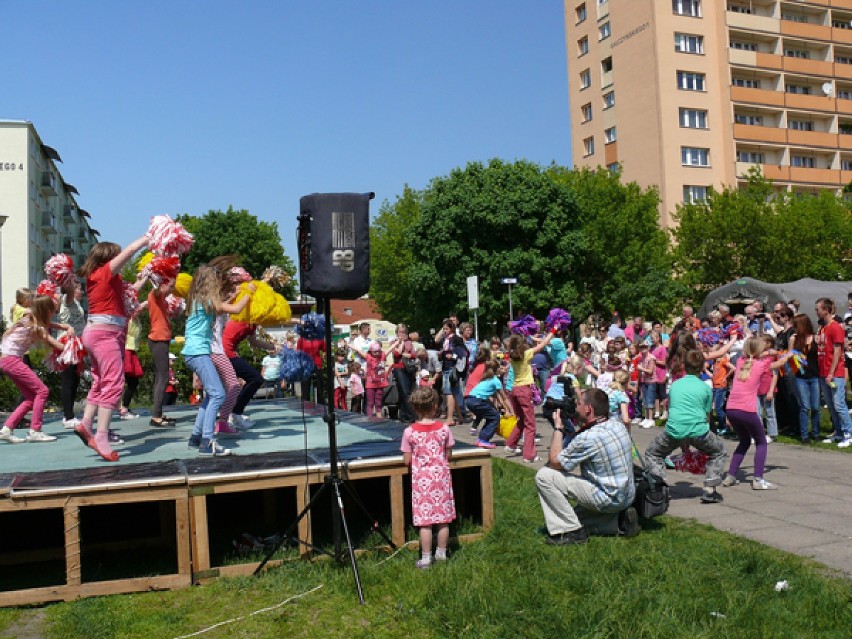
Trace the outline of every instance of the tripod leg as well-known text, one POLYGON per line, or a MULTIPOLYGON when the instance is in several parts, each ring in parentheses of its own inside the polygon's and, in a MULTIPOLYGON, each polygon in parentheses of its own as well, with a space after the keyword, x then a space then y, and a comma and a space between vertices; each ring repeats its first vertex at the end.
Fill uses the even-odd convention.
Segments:
POLYGON ((326 488, 327 488, 327 482, 322 484, 309 502, 298 515, 296 519, 291 524, 280 537, 280 538, 269 551, 268 550, 263 559, 253 573, 254 576, 259 575, 262 570, 272 557, 281 547, 287 539, 289 539, 301 521, 307 515, 326 488))
POLYGON ((359 600, 363 606, 365 603, 364 596, 355 554, 350 535, 346 518, 342 497, 339 486, 341 482, 338 480, 334 482, 334 486, 340 520, 342 522, 343 530, 345 535, 351 564, 359 600))
POLYGON ((357 493, 347 481, 342 481, 343 485, 352 499, 363 515, 371 524, 371 529, 379 534, 383 539, 393 550, 398 549, 396 545, 388 535, 384 532, 363 503, 357 493))

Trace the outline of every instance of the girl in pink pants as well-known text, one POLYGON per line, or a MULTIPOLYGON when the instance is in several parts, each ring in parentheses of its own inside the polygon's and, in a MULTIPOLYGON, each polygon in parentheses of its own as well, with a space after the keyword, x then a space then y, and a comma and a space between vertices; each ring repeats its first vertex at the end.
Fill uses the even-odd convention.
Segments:
POLYGON ((24 399, 11 414, 0 432, 0 440, 10 443, 35 442, 54 442, 57 438, 46 434, 41 431, 44 407, 48 397, 48 389, 35 373, 22 359, 32 345, 37 341, 45 342, 54 348, 61 350, 63 345, 51 337, 48 331, 55 308, 54 300, 49 296, 40 295, 35 297, 30 310, 26 313, 4 333, 0 347, 2 354, 0 358, 0 372, 6 374, 20 390, 24 399), (17 437, 12 433, 30 410, 32 414, 29 433, 25 439, 17 437))

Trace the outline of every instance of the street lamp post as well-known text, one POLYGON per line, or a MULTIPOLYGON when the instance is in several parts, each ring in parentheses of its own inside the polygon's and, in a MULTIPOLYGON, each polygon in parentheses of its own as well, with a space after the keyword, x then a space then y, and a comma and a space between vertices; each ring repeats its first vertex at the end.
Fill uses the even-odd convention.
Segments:
POLYGON ((0 215, 0 317, 2 317, 4 311, 3 307, 2 286, 3 273, 2 262, 2 229, 4 225, 8 218, 8 215, 0 215))
POLYGON ((513 317, 512 298, 512 285, 517 283, 517 277, 505 277, 501 279, 501 283, 508 285, 509 314, 509 321, 512 321, 513 317))

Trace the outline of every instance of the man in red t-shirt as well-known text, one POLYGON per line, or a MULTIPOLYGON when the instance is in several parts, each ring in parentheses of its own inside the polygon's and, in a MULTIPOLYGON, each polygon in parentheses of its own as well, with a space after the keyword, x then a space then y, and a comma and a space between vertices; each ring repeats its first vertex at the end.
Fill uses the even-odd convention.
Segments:
POLYGON ((822 325, 816 339, 818 351, 818 364, 820 384, 829 409, 834 430, 834 436, 824 440, 824 444, 835 442, 842 448, 852 446, 852 419, 846 407, 846 374, 843 353, 845 332, 834 316, 835 303, 829 298, 819 298, 816 303, 816 313, 822 325))

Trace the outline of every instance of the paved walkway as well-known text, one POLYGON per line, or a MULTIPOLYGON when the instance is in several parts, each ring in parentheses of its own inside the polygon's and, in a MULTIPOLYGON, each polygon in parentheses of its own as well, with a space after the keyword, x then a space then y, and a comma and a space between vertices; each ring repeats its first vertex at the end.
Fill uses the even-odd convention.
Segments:
MULTIPOLYGON (((769 445, 765 477, 779 488, 774 491, 754 491, 750 485, 753 468, 753 455, 750 450, 740 470, 741 483, 734 487, 718 489, 725 496, 722 504, 703 504, 699 501, 704 477, 670 470, 667 477, 672 493, 669 514, 680 517, 691 518, 724 531, 734 533, 791 553, 811 558, 852 578, 852 455, 836 450, 773 443, 769 445)), ((632 433, 639 450, 643 452, 654 436, 661 431, 658 427, 645 430, 634 427, 632 433)), ((538 418, 538 428, 543 437, 537 448, 539 456, 546 459, 551 430, 547 421, 538 418)), ((468 434, 468 425, 453 428, 455 438, 472 444, 476 438, 468 434)), ((502 445, 492 451, 494 457, 505 457, 502 445)), ((726 441, 730 456, 737 442, 726 441)), ((520 464, 521 456, 508 458, 520 464)), ((494 443, 503 443, 497 435, 494 443)))

